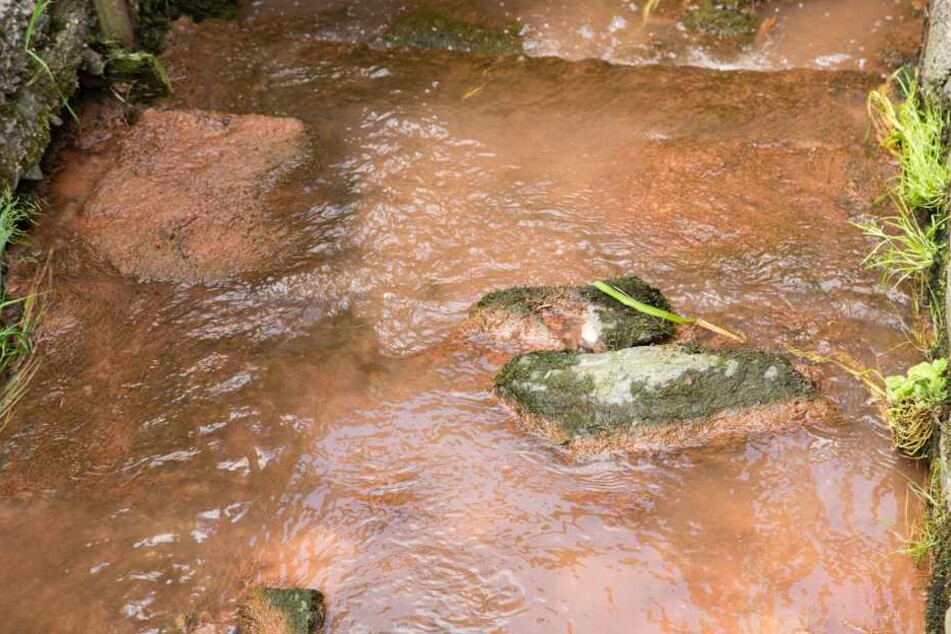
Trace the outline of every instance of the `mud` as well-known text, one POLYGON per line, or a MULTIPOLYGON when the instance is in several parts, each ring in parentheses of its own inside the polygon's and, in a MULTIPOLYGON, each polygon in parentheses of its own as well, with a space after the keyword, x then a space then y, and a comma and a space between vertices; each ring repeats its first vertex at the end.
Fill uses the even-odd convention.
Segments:
POLYGON ((191 282, 209 281, 262 267, 276 255, 287 238, 285 229, 269 217, 263 200, 278 180, 302 161, 305 150, 303 125, 294 119, 206 112, 145 110, 123 139, 116 160, 118 165, 106 173, 82 212, 81 233, 121 273, 138 279, 191 282))

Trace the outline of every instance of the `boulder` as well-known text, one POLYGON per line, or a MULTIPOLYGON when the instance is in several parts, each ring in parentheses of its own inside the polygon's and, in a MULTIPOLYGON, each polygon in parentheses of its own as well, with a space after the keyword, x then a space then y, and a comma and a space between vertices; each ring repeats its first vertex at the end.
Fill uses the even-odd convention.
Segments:
POLYGON ((287 237, 281 224, 269 218, 264 199, 280 176, 301 162, 304 152, 304 125, 296 119, 254 115, 235 115, 202 111, 146 110, 122 140, 116 166, 106 173, 85 206, 78 228, 95 249, 123 274, 147 281, 209 282, 254 269, 278 252, 287 237))
MULTIPOLYGON (((492 291, 481 298, 472 308, 461 330, 470 338, 478 341, 510 345, 520 350, 560 350, 597 352, 664 342, 675 334, 671 322, 643 314, 626 307, 592 286, 550 286, 546 287, 518 287, 492 291)), ((671 309, 661 292, 636 277, 624 277, 607 281, 642 302, 666 310, 671 309)))
POLYGON ((585 454, 611 448, 658 449, 705 445, 717 440, 788 427, 825 408, 815 398, 811 383, 783 356, 757 351, 710 351, 697 346, 669 345, 633 348, 597 354, 583 354, 560 352, 535 352, 514 357, 495 376, 495 388, 500 397, 515 410, 520 423, 555 443, 585 454))
POLYGON ((257 587, 252 589, 239 605, 239 633, 244 634, 315 634, 323 629, 326 613, 323 594, 315 589, 257 587))
POLYGON ((399 17, 383 37, 387 46, 397 48, 407 47, 451 50, 472 53, 501 54, 521 54, 523 50, 520 33, 521 25, 515 21, 506 24, 492 25, 459 17, 434 8, 422 7, 399 17))

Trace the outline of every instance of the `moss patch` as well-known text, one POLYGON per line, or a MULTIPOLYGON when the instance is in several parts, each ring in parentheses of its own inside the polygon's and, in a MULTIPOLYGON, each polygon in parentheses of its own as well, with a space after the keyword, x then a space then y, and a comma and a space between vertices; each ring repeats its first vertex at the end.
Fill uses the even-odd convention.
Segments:
POLYGON ((460 19, 431 8, 422 8, 406 14, 397 19, 383 39, 388 46, 443 49, 475 53, 518 54, 524 52, 520 35, 521 27, 516 21, 500 27, 489 26, 460 19))
POLYGON ((324 597, 319 591, 311 589, 291 589, 259 587, 251 590, 239 608, 240 630, 243 634, 314 634, 323 628, 325 617, 324 597))
POLYGON ((524 413, 550 419, 557 412, 557 425, 570 437, 578 433, 594 431, 608 432, 621 421, 614 421, 612 426, 603 421, 599 426, 599 419, 608 418, 599 414, 594 382, 589 378, 579 377, 568 370, 579 362, 576 354, 571 353, 542 351, 514 357, 497 373, 494 381, 497 392, 504 399, 516 402, 524 413), (544 375, 545 385, 539 388, 539 378, 544 375))
MULTIPOLYGON (((584 324, 594 329, 588 336, 597 336, 596 344, 589 341, 583 349, 602 351, 663 342, 674 335, 674 326, 668 321, 647 315, 626 307, 592 286, 575 287, 561 286, 519 287, 496 290, 483 296, 470 312, 471 316, 494 313, 511 315, 517 319, 533 318, 542 327, 550 326, 556 339, 565 337, 566 349, 579 349, 578 344, 570 345, 572 337, 580 337, 584 324)), ((666 310, 671 307, 660 291, 636 277, 629 276, 608 280, 610 284, 622 290, 641 302, 666 310)), ((487 320, 495 324, 498 320, 487 320)))
POLYGON ((737 39, 750 37, 755 34, 757 27, 756 20, 737 3, 729 3, 720 5, 709 2, 703 2, 700 6, 688 12, 683 21, 684 26, 688 29, 718 39, 737 39))
POLYGON ((137 102, 147 102, 167 95, 172 92, 172 86, 160 62, 153 54, 142 51, 131 51, 117 46, 111 45, 106 47, 104 58, 104 77, 118 94, 128 101, 137 102))
POLYGON ((931 553, 931 576, 928 589, 926 608, 926 634, 946 634, 945 625, 946 614, 951 606, 951 513, 948 508, 946 489, 948 477, 947 445, 948 431, 944 422, 939 437, 932 441, 931 486, 929 505, 925 521, 929 523, 928 532, 935 537, 935 545, 931 553))
POLYGON ((762 352, 711 352, 698 347, 661 346, 633 348, 607 353, 583 355, 572 353, 539 352, 516 356, 503 367, 495 378, 495 387, 500 396, 528 415, 537 416, 559 427, 569 436, 577 434, 601 434, 621 429, 633 433, 653 427, 708 417, 719 413, 812 395, 811 385, 784 357, 762 352))

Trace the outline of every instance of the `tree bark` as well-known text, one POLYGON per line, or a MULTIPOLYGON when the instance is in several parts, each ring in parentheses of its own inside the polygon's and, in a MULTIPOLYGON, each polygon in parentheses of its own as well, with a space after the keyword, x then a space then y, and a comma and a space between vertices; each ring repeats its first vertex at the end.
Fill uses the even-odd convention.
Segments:
POLYGON ((106 40, 116 42, 130 49, 135 48, 136 44, 130 12, 126 0, 94 0, 95 5, 99 20, 100 27, 106 40))

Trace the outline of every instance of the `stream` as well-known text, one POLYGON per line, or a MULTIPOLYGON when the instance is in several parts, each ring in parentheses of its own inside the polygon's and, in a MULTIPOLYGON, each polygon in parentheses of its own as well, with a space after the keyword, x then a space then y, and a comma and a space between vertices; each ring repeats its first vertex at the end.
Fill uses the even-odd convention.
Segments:
POLYGON ((927 573, 899 552, 921 510, 909 483, 922 481, 924 468, 897 455, 864 387, 832 368, 816 370, 818 387, 839 413, 820 424, 717 448, 572 460, 520 429, 491 391, 492 376, 509 355, 451 337, 470 305, 490 289, 532 284, 576 284, 631 273, 662 289, 676 310, 743 331, 757 348, 841 351, 892 374, 919 357, 906 341, 914 317, 907 297, 886 288, 862 263, 871 246, 850 221, 884 213, 873 205, 892 169, 870 141, 864 97, 882 81, 877 53, 894 36, 920 31, 907 3, 877 0, 776 0, 757 9, 780 15, 773 30, 751 47, 723 52, 692 41, 662 10, 648 28, 630 3, 526 0, 472 3, 481 12, 525 23, 526 56, 495 57, 437 50, 383 50, 373 42, 407 3, 257 0, 236 23, 177 24, 163 60, 177 91, 159 107, 292 117, 305 126, 307 153, 266 197, 269 218, 286 236, 251 272, 202 283, 139 281, 118 271, 83 238, 84 207, 111 166, 124 128, 101 103, 83 106, 84 132, 60 146, 45 193, 48 203, 14 276, 22 283, 48 257, 49 288, 37 373, 4 433, 0 455, 0 633, 174 633, 230 613, 244 583, 317 587, 328 596, 328 632, 579 633, 915 634, 922 631, 927 573))

